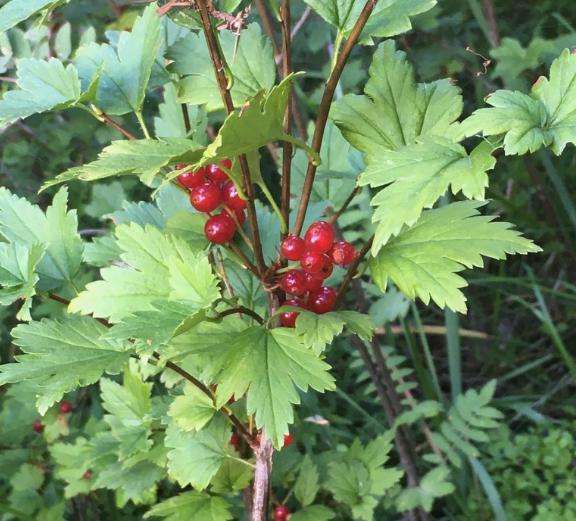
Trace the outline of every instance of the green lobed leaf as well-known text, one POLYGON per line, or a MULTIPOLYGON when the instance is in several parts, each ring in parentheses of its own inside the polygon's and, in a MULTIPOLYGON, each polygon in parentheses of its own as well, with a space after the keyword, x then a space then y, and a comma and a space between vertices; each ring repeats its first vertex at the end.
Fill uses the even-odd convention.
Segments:
POLYGON ((168 521, 188 521, 192 519, 195 521, 227 521, 233 519, 228 502, 223 498, 196 491, 188 491, 153 506, 144 516, 144 518, 157 517, 165 518, 168 521))
POLYGON ((320 505, 312 505, 298 511, 291 515, 290 521, 329 521, 335 517, 335 513, 327 507, 320 505))
POLYGON ((156 14, 157 6, 153 3, 147 7, 135 22, 131 30, 121 32, 116 48, 108 44, 91 43, 83 46, 78 50, 75 61, 85 90, 95 79, 99 78, 94 102, 100 110, 112 115, 120 115, 132 112, 141 112, 146 90, 161 41, 161 18, 156 14))
POLYGON ((295 331, 284 328, 278 328, 271 330, 255 326, 247 329, 238 335, 228 347, 221 361, 223 368, 218 378, 217 406, 222 406, 233 396, 239 397, 247 393, 247 413, 255 415, 256 426, 265 430, 266 435, 272 439, 276 447, 282 447, 284 435, 288 434, 288 426, 293 420, 293 412, 292 405, 301 402, 297 389, 304 391, 311 387, 318 391, 330 390, 334 388, 334 380, 328 371, 329 366, 304 347, 295 331))
POLYGON ((17 83, 18 89, 8 91, 0 101, 0 124, 11 123, 19 119, 25 118, 33 114, 62 109, 74 106, 81 98, 81 85, 76 68, 70 64, 65 67, 63 63, 54 57, 46 61, 34 58, 25 58, 17 61, 17 83))
POLYGON ((448 479, 450 475, 450 470, 446 467, 440 466, 431 470, 423 476, 418 487, 412 487, 402 490, 396 501, 396 505, 399 510, 403 512, 419 507, 423 508, 426 512, 430 512, 435 499, 451 494, 454 490, 454 485, 448 479))
POLYGON ((172 402, 168 411, 168 417, 169 415, 181 431, 187 432, 200 430, 214 417, 216 410, 212 399, 195 386, 186 383, 184 390, 184 394, 175 398, 172 402))
POLYGON ((62 3, 62 0, 10 0, 0 8, 0 33, 4 32, 12 27, 36 14, 42 10, 62 3))
POLYGON ((71 317, 63 321, 42 319, 41 321, 18 325, 12 332, 14 343, 25 353, 16 356, 17 363, 7 364, 0 366, 0 385, 30 380, 38 384, 41 393, 37 398, 37 406, 42 415, 53 404, 60 400, 64 394, 76 388, 89 385, 99 380, 104 373, 115 374, 122 370, 130 355, 120 344, 102 339, 107 328, 95 320, 87 317, 71 317))
POLYGON ((295 496, 303 507, 307 507, 313 503, 319 490, 319 474, 317 466, 313 462, 311 458, 307 455, 304 458, 300 466, 300 469, 298 477, 294 486, 294 492, 295 496))
POLYGON ((98 159, 78 167, 73 167, 43 184, 42 190, 58 184, 74 180, 93 181, 115 176, 134 175, 138 176, 145 184, 150 185, 163 167, 182 162, 194 162, 200 159, 202 152, 198 145, 192 141, 181 138, 172 138, 168 140, 122 140, 114 142, 102 150, 98 159))
POLYGON ((529 95, 517 91, 499 90, 488 96, 486 101, 492 107, 479 109, 463 122, 463 130, 466 135, 481 133, 485 136, 504 135, 504 150, 507 155, 519 155, 535 151, 544 146, 551 148, 555 154, 560 155, 568 144, 576 144, 576 55, 565 49, 562 53, 551 65, 549 79, 541 76, 533 86, 529 95))
MULTIPOLYGON (((231 94, 234 105, 239 106, 262 90, 270 90, 274 85, 276 70, 271 41, 263 35, 258 23, 250 23, 241 33, 240 38, 232 31, 221 31, 219 40, 224 57, 230 69, 232 80, 231 94)), ((208 112, 223 108, 222 101, 208 49, 203 35, 191 32, 176 42, 168 51, 167 55, 173 62, 170 66, 170 70, 177 73, 181 78, 177 84, 178 103, 190 103, 194 105, 205 105, 208 112)))
POLYGON ((441 307, 446 307, 462 312, 466 311, 465 297, 459 289, 467 285, 465 280, 456 273, 468 268, 483 266, 482 256, 497 259, 504 259, 507 254, 536 252, 541 250, 531 241, 522 237, 519 232, 510 229, 511 224, 503 222, 493 222, 494 217, 479 215, 477 209, 482 203, 467 201, 450 204, 441 208, 425 211, 417 223, 411 228, 406 228, 396 237, 391 239, 370 262, 370 269, 375 282, 384 291, 389 278, 392 282, 411 299, 418 297, 427 305, 431 299, 441 307))

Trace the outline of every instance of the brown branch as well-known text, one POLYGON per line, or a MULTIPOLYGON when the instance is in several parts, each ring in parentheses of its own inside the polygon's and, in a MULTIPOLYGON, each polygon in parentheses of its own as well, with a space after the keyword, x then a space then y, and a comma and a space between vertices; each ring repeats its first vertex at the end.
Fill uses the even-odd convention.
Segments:
POLYGON ((370 249, 373 242, 374 236, 371 236, 362 248, 353 264, 349 267, 342 283, 341 284, 336 297, 335 308, 340 305, 347 290, 352 282, 353 279, 356 274, 359 265, 370 249))
POLYGON ((223 318, 227 316, 239 313, 240 314, 244 314, 251 317, 261 325, 265 324, 265 320, 256 312, 244 306, 240 306, 233 308, 220 312, 218 315, 219 318, 223 318))
POLYGON ((237 245, 233 243, 229 243, 228 246, 242 261, 247 269, 248 269, 259 279, 261 275, 258 269, 248 258, 244 253, 237 245))
MULTIPOLYGON (((345 65, 365 26, 378 0, 368 0, 364 6, 334 66, 326 85, 320 105, 316 121, 316 124, 312 141, 312 149, 318 153, 320 152, 323 138, 333 97, 345 65)), ((301 198, 293 234, 300 235, 302 229, 314 182, 317 166, 314 161, 310 159, 308 165, 301 198)))
POLYGON ((357 194, 361 191, 360 187, 356 186, 338 211, 332 214, 328 220, 333 225, 346 210, 349 206, 357 194))
POLYGON ((500 36, 496 19, 494 5, 493 0, 484 0, 484 9, 486 18, 490 28, 492 42, 491 43, 493 47, 500 47, 500 36))
MULTIPOLYGON (((219 44, 210 21, 210 16, 206 0, 194 0, 196 4, 201 20, 211 59, 214 69, 221 97, 227 114, 234 112, 234 107, 230 91, 228 87, 228 80, 226 74, 227 67, 224 58, 221 53, 219 44)), ((249 167, 245 155, 239 155, 239 161, 245 190, 248 197, 247 206, 248 219, 254 245, 254 254, 258 268, 259 276, 265 272, 265 265, 255 205, 256 196, 254 186, 252 182, 249 167)))
POLYGON ((266 6, 263 0, 255 0, 256 7, 259 15, 262 21, 262 24, 264 31, 272 43, 273 51, 275 57, 280 54, 280 50, 277 42, 275 37, 273 25, 266 6))
POLYGON ((186 134, 188 134, 191 130, 191 124, 187 104, 183 103, 182 102, 181 107, 181 108, 183 116, 183 120, 185 128, 186 134))
POLYGON ((134 140, 138 139, 136 136, 125 129, 119 124, 106 114, 102 113, 97 115, 98 119, 119 132, 125 137, 130 140, 134 140))
POLYGON ((256 459, 255 472, 253 485, 252 502, 252 509, 250 521, 267 521, 268 500, 272 467, 272 462, 273 448, 271 440, 262 435, 259 447, 255 448, 256 459))
MULTIPOLYGON (((291 143, 284 141, 283 146, 282 171, 281 188, 281 211, 288 230, 289 228, 290 205, 291 191, 291 175, 292 153, 293 148, 291 143)), ((280 9, 282 36, 282 77, 285 78, 290 75, 292 67, 290 27, 291 23, 290 0, 282 0, 280 9)), ((284 119, 284 130, 286 134, 290 134, 291 130, 291 114, 293 105, 292 100, 293 95, 291 92, 284 119)))

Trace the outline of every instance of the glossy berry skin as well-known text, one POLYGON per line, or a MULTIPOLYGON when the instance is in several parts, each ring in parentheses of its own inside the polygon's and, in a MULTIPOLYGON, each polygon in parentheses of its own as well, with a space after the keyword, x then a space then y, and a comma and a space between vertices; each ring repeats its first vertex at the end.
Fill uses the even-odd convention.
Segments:
POLYGON ((234 236, 236 229, 236 225, 230 216, 224 213, 222 213, 210 217, 205 224, 204 230, 206 238, 211 242, 217 244, 224 244, 230 242, 234 236))
POLYGON ((206 169, 206 174, 208 178, 212 181, 217 184, 222 184, 229 180, 228 176, 225 171, 220 168, 220 165, 226 168, 230 169, 232 165, 232 161, 226 159, 217 164, 213 164, 209 165, 206 169))
MULTIPOLYGON (((296 320, 299 315, 299 313, 295 311, 290 311, 285 313, 280 314, 280 321, 283 326, 289 328, 294 328, 295 326, 296 320)), ((294 306, 302 308, 306 307, 303 301, 299 299, 290 299, 285 301, 282 305, 290 306, 294 306)))
POLYGON ((194 171, 188 171, 178 176, 178 180, 181 185, 189 189, 192 189, 202 184, 206 181, 204 167, 194 171))
POLYGON ((335 289, 326 287, 322 287, 318 291, 311 294, 308 301, 308 306, 310 310, 318 314, 323 314, 332 310, 336 302, 337 293, 335 289))
POLYGON ((245 200, 241 198, 234 183, 232 181, 228 181, 223 185, 222 189, 222 193, 224 204, 230 208, 236 210, 242 210, 246 208, 247 204, 245 200))
POLYGON ((72 404, 68 401, 67 400, 63 400, 59 405, 59 409, 60 413, 65 414, 71 413, 73 409, 73 408, 72 404))
POLYGON ((197 210, 201 212, 210 212, 216 209, 222 202, 222 195, 219 187, 212 183, 208 182, 204 182, 192 190, 190 197, 191 205, 197 210))
POLYGON ((35 420, 32 425, 32 429, 37 433, 39 433, 39 434, 43 432, 45 427, 43 423, 39 420, 35 420))
POLYGON ((307 231, 304 238, 308 251, 319 253, 325 253, 329 251, 333 244, 335 236, 332 225, 324 221, 319 221, 312 224, 307 231))
POLYGON ((321 288, 324 280, 317 275, 306 272, 304 272, 306 283, 306 290, 309 292, 313 292, 317 291, 321 288))
POLYGON ((312 274, 316 274, 320 273, 324 266, 325 262, 325 255, 320 253, 311 252, 307 252, 302 256, 300 260, 300 264, 305 271, 312 274))
POLYGON ((333 264, 332 259, 327 255, 325 254, 321 257, 323 257, 323 264, 321 269, 318 273, 317 276, 322 279, 326 279, 327 278, 332 274, 333 270, 333 264))
POLYGON ((288 234, 284 239, 281 244, 281 252, 284 258, 294 261, 299 261, 306 252, 306 248, 305 243, 303 239, 293 234, 288 234))
POLYGON ((307 290, 306 285, 306 279, 303 271, 297 270, 290 270, 283 275, 280 281, 280 286, 282 290, 289 294, 297 296, 301 296, 305 294, 307 290))
POLYGON ((353 263, 356 259, 358 255, 356 250, 353 245, 345 241, 339 241, 334 244, 330 252, 331 257, 333 262, 338 265, 342 266, 346 266, 353 263))
POLYGON ((288 434, 284 436, 284 439, 283 448, 287 447, 293 444, 295 440, 294 441, 294 437, 292 434, 288 434))
POLYGON ((290 514, 290 510, 284 505, 279 505, 275 508, 274 515, 274 521, 287 521, 290 514))

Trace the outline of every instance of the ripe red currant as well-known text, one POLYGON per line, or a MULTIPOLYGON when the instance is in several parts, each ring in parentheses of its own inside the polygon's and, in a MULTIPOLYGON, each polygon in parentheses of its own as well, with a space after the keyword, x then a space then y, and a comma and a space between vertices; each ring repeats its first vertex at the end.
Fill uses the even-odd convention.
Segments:
MULTIPOLYGON (((178 180, 181 185, 189 189, 192 189, 200 185, 205 182, 205 168, 200 168, 194 171, 190 170, 178 176, 178 180)), ((188 165, 178 165, 177 167, 178 171, 183 166, 184 168, 188 165)))
POLYGON ((294 442, 294 437, 292 434, 288 434, 284 436, 284 440, 283 447, 287 447, 293 444, 294 442))
POLYGON ((313 292, 318 290, 322 287, 323 279, 318 276, 318 274, 312 274, 304 271, 304 275, 306 280, 306 291, 313 292))
POLYGON ((308 229, 305 235, 305 241, 308 251, 319 253, 325 253, 329 251, 333 244, 335 235, 332 225, 324 221, 319 221, 312 224, 308 229))
POLYGON ((39 433, 39 434, 43 432, 45 427, 43 423, 39 420, 38 419, 34 421, 32 425, 32 429, 37 433, 39 433))
POLYGON ((333 263, 331 259, 328 255, 324 254, 322 255, 323 259, 323 264, 321 269, 317 275, 319 277, 322 279, 326 279, 327 278, 332 274, 333 270, 333 263))
POLYGON ((287 521, 290 514, 290 510, 284 505, 279 505, 275 508, 274 515, 274 521, 287 521))
POLYGON ((302 256, 306 253, 305 243, 303 239, 293 234, 288 234, 284 239, 281 244, 281 252, 284 257, 289 260, 296 261, 300 260, 302 256))
POLYGON ((230 169, 232 165, 232 160, 226 159, 219 162, 219 164, 212 164, 207 167, 207 177, 215 183, 220 184, 224 183, 228 180, 228 176, 225 171, 220 168, 220 166, 224 166, 225 168, 230 169))
POLYGON ((239 435, 235 433, 233 433, 230 438, 230 443, 234 448, 235 450, 239 452, 240 450, 241 443, 241 439, 239 435))
POLYGON ((311 252, 307 252, 300 258, 300 263, 303 269, 309 273, 313 274, 317 274, 321 271, 324 266, 325 259, 325 255, 320 253, 311 252))
POLYGON ((356 259, 358 255, 356 250, 353 245, 345 241, 341 241, 334 243, 330 253, 332 259, 334 263, 341 266, 345 266, 353 263, 356 259))
POLYGON ((237 210, 242 210, 246 208, 247 204, 245 200, 241 198, 235 184, 231 181, 229 181, 223 185, 222 190, 223 200, 226 205, 230 208, 237 210))
MULTIPOLYGON (((280 322, 284 327, 293 328, 295 327, 296 320, 299 315, 299 313, 295 311, 290 311, 280 314, 280 322)), ((290 306, 294 306, 302 308, 306 307, 304 302, 299 299, 289 299, 284 302, 283 305, 290 306)))
POLYGON ((308 302, 308 306, 310 310, 318 314, 323 314, 331 311, 334 307, 336 301, 337 293, 335 289, 326 287, 321 287, 319 290, 311 294, 308 302))
POLYGON ((222 195, 218 186, 210 182, 204 182, 192 190, 190 197, 191 205, 197 210, 201 212, 210 212, 216 209, 222 202, 222 195))
POLYGON ((283 290, 287 293, 292 295, 301 296, 305 294, 307 290, 306 287, 306 281, 305 276, 303 271, 297 270, 290 270, 283 275, 280 281, 280 285, 283 290))
POLYGON ((209 218, 206 223, 204 228, 205 236, 211 243, 222 244, 230 242, 234 236, 236 229, 236 225, 230 216, 225 213, 220 213, 209 218))
POLYGON ((73 408, 72 404, 68 401, 66 400, 62 400, 59 405, 59 409, 60 413, 65 414, 72 412, 73 408))

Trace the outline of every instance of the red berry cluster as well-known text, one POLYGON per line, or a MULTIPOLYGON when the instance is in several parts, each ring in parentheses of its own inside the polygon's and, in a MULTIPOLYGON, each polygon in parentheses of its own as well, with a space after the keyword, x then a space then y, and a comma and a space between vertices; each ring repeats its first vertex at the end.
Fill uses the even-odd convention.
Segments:
POLYGON ((274 521, 287 521, 289 518, 291 513, 289 509, 284 505, 279 505, 275 507, 274 516, 274 521))
MULTIPOLYGON (((209 216, 204 229, 206 238, 211 242, 218 244, 228 243, 233 239, 237 226, 242 225, 245 219, 244 209, 246 208, 246 201, 241 198, 235 186, 221 166, 230 170, 232 164, 231 160, 223 160, 218 164, 214 164, 194 170, 188 171, 178 176, 179 183, 190 191, 190 200, 193 207, 198 211, 209 214, 224 204, 224 210, 218 214, 209 216)), ((190 165, 181 164, 175 168, 182 171, 190 165)))
MULTIPOLYGON (((300 269, 292 269, 283 274, 280 280, 280 287, 293 298, 287 299, 283 304, 298 307, 320 314, 326 313, 332 310, 336 301, 337 293, 335 289, 323 286, 323 281, 331 275, 334 265, 345 266, 354 262, 358 255, 353 245, 345 241, 335 241, 335 234, 332 225, 324 221, 318 221, 311 225, 303 238, 290 234, 281 242, 281 252, 284 258, 293 261, 299 261, 300 269)), ((280 320, 283 326, 293 328, 299 313, 292 311, 280 314, 280 320)))

